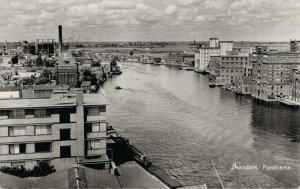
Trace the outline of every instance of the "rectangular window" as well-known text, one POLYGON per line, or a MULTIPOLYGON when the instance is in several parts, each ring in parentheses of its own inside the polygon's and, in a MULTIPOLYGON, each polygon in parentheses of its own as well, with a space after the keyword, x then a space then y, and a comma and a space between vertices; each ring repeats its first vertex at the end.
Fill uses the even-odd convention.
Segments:
POLYGON ((60 129, 60 140, 70 140, 71 138, 70 133, 70 129, 60 129))
POLYGON ((15 119, 20 118, 25 118, 25 110, 23 109, 16 109, 8 111, 8 118, 17 118, 15 119))
POLYGON ((26 151, 26 144, 10 144, 9 147, 9 154, 16 154, 25 153, 26 151))
POLYGON ((93 123, 92 126, 92 132, 100 132, 100 124, 98 123, 93 123))
POLYGON ((35 146, 35 152, 50 152, 51 150, 51 143, 49 142, 46 142, 42 143, 36 143, 35 146))
POLYGON ((101 106, 99 109, 100 112, 106 112, 106 106, 101 106))
POLYGON ((32 109, 26 109, 25 111, 25 115, 34 115, 34 110, 32 109))
POLYGON ((44 135, 51 134, 51 125, 38 125, 34 126, 35 135, 44 135))
POLYGON ((12 127, 8 127, 8 132, 9 136, 21 136, 26 134, 26 127, 24 126, 10 126, 12 127))
POLYGON ((0 113, 0 117, 3 116, 8 116, 8 111, 4 110, 1 110, 0 113))
POLYGON ((99 115, 100 112, 98 107, 94 107, 92 108, 88 108, 88 115, 91 116, 99 115))
POLYGON ((88 149, 97 149, 101 148, 101 142, 100 141, 102 140, 90 140, 88 144, 88 149))
POLYGON ((50 110, 42 109, 35 109, 34 112, 34 117, 37 118, 41 118, 50 117, 51 115, 51 114, 50 110))

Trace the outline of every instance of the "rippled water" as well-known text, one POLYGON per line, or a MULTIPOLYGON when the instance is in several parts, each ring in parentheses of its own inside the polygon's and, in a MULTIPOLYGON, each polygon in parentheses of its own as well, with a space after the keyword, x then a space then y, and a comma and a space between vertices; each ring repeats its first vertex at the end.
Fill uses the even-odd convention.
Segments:
POLYGON ((214 162, 225 187, 293 187, 300 186, 299 174, 300 166, 299 160, 300 150, 299 142, 293 142, 292 138, 299 137, 300 111, 279 105, 257 102, 250 97, 238 96, 231 92, 217 87, 212 89, 208 87, 208 77, 189 71, 179 70, 175 67, 160 65, 152 65, 133 63, 122 63, 123 74, 109 79, 105 86, 110 104, 108 110, 108 119, 123 136, 129 138, 131 143, 146 153, 155 164, 172 177, 176 179, 184 185, 194 185, 207 183, 208 187, 221 187, 210 160, 214 162), (290 166, 291 170, 277 170, 267 171, 262 169, 263 164, 268 165, 279 165, 290 166), (232 165, 235 161, 237 165, 245 165, 257 166, 259 170, 231 170, 232 165), (121 86, 123 90, 114 90, 115 85, 121 86))

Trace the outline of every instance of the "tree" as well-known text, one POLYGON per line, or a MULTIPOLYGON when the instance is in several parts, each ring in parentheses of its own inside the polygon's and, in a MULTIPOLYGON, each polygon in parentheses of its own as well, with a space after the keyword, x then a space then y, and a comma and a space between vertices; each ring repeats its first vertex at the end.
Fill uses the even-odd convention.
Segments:
POLYGON ((20 82, 21 84, 26 85, 33 85, 34 83, 34 79, 32 78, 23 78, 20 82))
POLYGON ((1 172, 12 175, 17 176, 22 178, 27 177, 42 177, 50 174, 56 172, 56 171, 53 165, 50 165, 48 162, 44 161, 40 161, 32 170, 28 169, 27 170, 24 166, 16 167, 5 167, 7 166, 0 167, 0 172, 1 172))
POLYGON ((12 65, 13 64, 17 64, 18 62, 18 56, 16 54, 15 56, 11 58, 12 65))
POLYGON ((83 80, 88 81, 90 81, 92 77, 92 73, 90 69, 89 68, 85 68, 82 70, 83 80))
POLYGON ((101 63, 97 61, 93 61, 91 65, 91 67, 101 67, 101 63))
POLYGON ((52 75, 52 72, 50 70, 46 69, 44 69, 41 74, 41 77, 48 78, 50 79, 52 75))
POLYGON ((38 66, 42 66, 43 65, 43 61, 41 57, 41 55, 38 55, 37 59, 36 60, 36 65, 38 66))
POLYGON ((38 79, 35 84, 40 85, 42 85, 50 83, 52 81, 50 79, 45 77, 42 77, 38 79))

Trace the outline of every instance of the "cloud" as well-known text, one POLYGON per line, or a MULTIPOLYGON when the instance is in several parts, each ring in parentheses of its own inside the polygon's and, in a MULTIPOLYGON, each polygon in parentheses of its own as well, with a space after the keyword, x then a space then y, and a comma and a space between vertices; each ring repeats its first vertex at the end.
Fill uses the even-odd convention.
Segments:
POLYGON ((169 5, 165 10, 165 14, 171 16, 169 15, 173 15, 178 12, 178 7, 175 5, 169 5))
POLYGON ((232 40, 236 38, 251 39, 256 40, 274 37, 275 39, 288 40, 291 38, 299 38, 300 34, 299 17, 300 19, 300 0, 189 0, 88 0, 37 0, 33 1, 29 0, 0 0, 1 9, 0 16, 5 19, 0 20, 0 41, 11 40, 34 40, 37 38, 56 38, 57 25, 62 24, 64 28, 64 36, 68 39, 85 39, 84 35, 89 34, 89 39, 98 41, 103 40, 107 41, 112 40, 132 40, 141 39, 150 40, 154 39, 171 40, 178 40, 189 39, 190 34, 203 40, 209 37, 212 33, 222 35, 217 37, 232 40))

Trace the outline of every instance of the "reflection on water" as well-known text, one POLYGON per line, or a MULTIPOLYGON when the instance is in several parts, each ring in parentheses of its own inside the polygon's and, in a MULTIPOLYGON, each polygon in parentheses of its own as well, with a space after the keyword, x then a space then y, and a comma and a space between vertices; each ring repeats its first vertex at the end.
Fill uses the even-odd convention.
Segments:
POLYGON ((292 187, 299 186, 300 182, 298 178, 300 165, 298 160, 299 154, 299 142, 291 141, 295 136, 299 136, 299 110, 293 110, 289 108, 277 105, 268 105, 255 101, 250 97, 238 96, 231 92, 217 87, 212 89, 208 87, 208 77, 189 71, 179 70, 175 67, 125 63, 122 66, 123 74, 108 80, 105 86, 110 104, 108 108, 108 119, 121 134, 130 139, 131 143, 145 152, 153 161, 159 167, 185 185, 194 185, 206 182, 209 187, 220 187, 219 183, 210 161, 212 159, 216 165, 219 173, 226 187, 292 187), (234 171, 230 169, 235 161, 240 164, 247 164, 256 165, 260 167, 264 164, 278 165, 289 165, 292 169, 288 171, 266 171, 262 170, 250 171, 234 171), (114 90, 115 85, 121 86, 123 90, 114 90))

